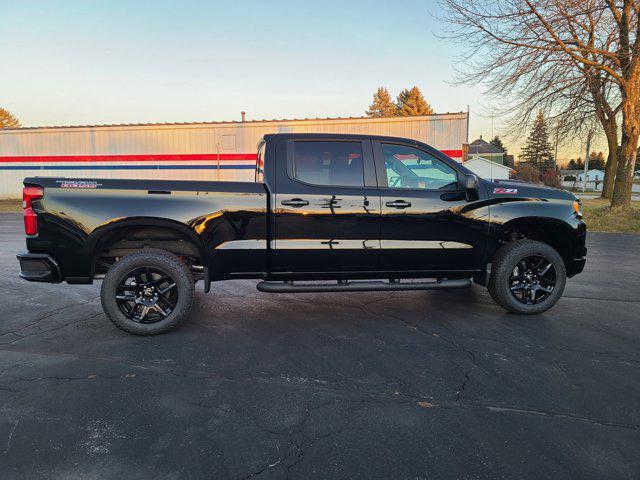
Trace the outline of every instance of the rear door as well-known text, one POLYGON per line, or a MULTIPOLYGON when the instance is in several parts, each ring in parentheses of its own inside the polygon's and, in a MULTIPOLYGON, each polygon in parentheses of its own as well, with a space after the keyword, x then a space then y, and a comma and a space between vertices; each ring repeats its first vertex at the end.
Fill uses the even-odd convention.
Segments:
POLYGON ((314 139, 314 137, 290 137, 280 148, 286 149, 286 165, 278 161, 277 184, 273 207, 274 219, 274 231, 272 249, 271 272, 288 276, 292 273, 301 273, 305 276, 335 272, 358 272, 377 269, 379 263, 380 203, 371 144, 369 140, 356 140, 326 137, 314 139))
POLYGON ((486 244, 488 219, 488 211, 478 197, 470 198, 462 183, 463 179, 450 163, 416 144, 373 141, 381 195, 381 269, 390 271, 437 272, 471 272, 479 268, 486 244))

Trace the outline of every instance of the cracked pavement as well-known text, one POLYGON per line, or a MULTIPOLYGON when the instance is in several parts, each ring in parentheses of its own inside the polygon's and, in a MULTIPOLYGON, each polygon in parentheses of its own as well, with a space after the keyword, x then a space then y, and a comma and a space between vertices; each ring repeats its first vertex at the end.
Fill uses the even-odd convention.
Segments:
POLYGON ((617 234, 588 234, 589 256, 585 273, 569 280, 565 295, 554 309, 540 316, 518 317, 500 310, 482 287, 453 291, 278 295, 257 292, 253 281, 215 283, 209 295, 199 292, 191 318, 176 331, 159 337, 139 338, 118 331, 102 314, 98 284, 83 286, 32 284, 19 280, 15 253, 24 247, 21 216, 0 213, 0 433, 0 477, 16 479, 63 478, 227 478, 231 479, 334 478, 436 479, 459 478, 639 478, 640 469, 640 236, 617 234))

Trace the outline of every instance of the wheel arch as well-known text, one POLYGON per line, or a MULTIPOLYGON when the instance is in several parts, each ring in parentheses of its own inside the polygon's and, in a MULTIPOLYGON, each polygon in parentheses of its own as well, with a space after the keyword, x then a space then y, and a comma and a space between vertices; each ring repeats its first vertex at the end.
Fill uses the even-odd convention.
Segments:
MULTIPOLYGON (((166 234, 170 237, 188 242, 198 254, 203 264, 208 265, 209 261, 209 256, 202 240, 195 231, 184 224, 174 220, 151 217, 138 217, 113 221, 99 227, 87 238, 86 247, 91 254, 91 277, 95 275, 97 263, 102 253, 110 246, 129 238, 139 236, 138 242, 152 248, 162 248, 154 244, 154 235, 166 234), (149 239, 144 239, 144 233, 149 235, 149 239)), ((164 249, 170 251, 170 247, 164 249)))
POLYGON ((510 242, 524 238, 541 242, 550 246, 559 253, 567 268, 571 264, 573 248, 572 240, 574 235, 572 227, 566 222, 556 218, 535 216, 522 217, 507 221, 496 229, 493 236, 493 248, 488 252, 487 259, 487 263, 491 263, 494 256, 501 246, 510 242))

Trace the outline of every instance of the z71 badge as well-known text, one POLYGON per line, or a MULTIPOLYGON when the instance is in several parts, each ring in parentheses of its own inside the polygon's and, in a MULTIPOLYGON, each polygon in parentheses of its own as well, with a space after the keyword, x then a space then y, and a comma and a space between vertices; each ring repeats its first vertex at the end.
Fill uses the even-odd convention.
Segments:
POLYGON ((93 181, 68 180, 67 180, 58 181, 60 184, 60 188, 69 188, 90 189, 95 189, 102 185, 97 182, 93 181))
POLYGON ((516 188, 494 188, 493 193, 496 194, 516 194, 518 193, 518 189, 516 188))

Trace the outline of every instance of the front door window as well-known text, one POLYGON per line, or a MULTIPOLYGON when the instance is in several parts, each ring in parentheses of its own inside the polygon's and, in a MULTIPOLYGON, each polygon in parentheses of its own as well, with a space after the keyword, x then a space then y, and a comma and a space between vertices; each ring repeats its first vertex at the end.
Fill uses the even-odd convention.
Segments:
POLYGON ((440 190, 457 190, 458 184, 456 172, 442 161, 423 151, 412 147, 392 144, 381 144, 384 158, 388 184, 388 188, 409 189, 440 190))

